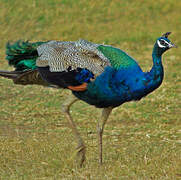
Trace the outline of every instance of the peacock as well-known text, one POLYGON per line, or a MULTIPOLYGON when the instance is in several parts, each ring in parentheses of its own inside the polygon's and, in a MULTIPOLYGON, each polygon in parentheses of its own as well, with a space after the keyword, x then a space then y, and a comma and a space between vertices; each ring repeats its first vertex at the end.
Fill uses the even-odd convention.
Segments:
POLYGON ((51 41, 30 43, 29 41, 18 41, 13 44, 7 43, 6 52, 6 58, 8 61, 9 65, 14 66, 15 70, 13 71, 0 71, 0 76, 11 79, 13 80, 15 84, 28 85, 34 84, 48 87, 69 89, 71 92, 71 96, 68 96, 61 109, 67 119, 78 144, 77 149, 77 153, 80 165, 81 167, 85 159, 86 147, 82 138, 70 113, 70 106, 78 100, 86 101, 85 102, 98 108, 102 108, 102 115, 97 124, 98 142, 99 162, 101 165, 103 161, 102 154, 102 138, 105 125, 113 108, 117 107, 126 102, 133 101, 137 101, 149 94, 161 85, 164 76, 164 72, 162 62, 162 54, 171 48, 176 47, 168 38, 171 32, 167 32, 157 39, 154 45, 152 54, 153 66, 149 72, 143 72, 137 62, 123 50, 109 45, 97 44, 81 39, 77 41, 51 41))

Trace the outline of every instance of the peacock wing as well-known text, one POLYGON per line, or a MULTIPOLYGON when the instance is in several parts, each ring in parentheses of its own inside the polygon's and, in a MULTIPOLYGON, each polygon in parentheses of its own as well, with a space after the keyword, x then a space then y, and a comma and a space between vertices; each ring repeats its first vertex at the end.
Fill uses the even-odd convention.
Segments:
POLYGON ((34 84, 38 85, 49 86, 49 85, 46 81, 45 82, 42 78, 40 74, 36 68, 35 70, 31 70, 22 72, 19 74, 18 74, 16 78, 13 78, 14 83, 16 84, 27 85, 34 84))
POLYGON ((97 49, 108 59, 109 59, 110 62, 112 67, 116 69, 124 69, 132 67, 130 66, 135 66, 139 68, 139 67, 136 61, 130 56, 125 52, 118 48, 112 47, 114 46, 104 45, 99 45, 97 49))
POLYGON ((80 41, 70 42, 72 41, 66 42, 50 41, 50 42, 43 44, 37 48, 37 49, 39 56, 35 64, 39 67, 44 67, 49 66, 50 71, 53 72, 58 72, 75 70, 78 68, 86 69, 93 73, 96 76, 103 72, 105 67, 111 65, 109 59, 97 48, 101 45, 89 42, 85 40, 78 40, 80 41))

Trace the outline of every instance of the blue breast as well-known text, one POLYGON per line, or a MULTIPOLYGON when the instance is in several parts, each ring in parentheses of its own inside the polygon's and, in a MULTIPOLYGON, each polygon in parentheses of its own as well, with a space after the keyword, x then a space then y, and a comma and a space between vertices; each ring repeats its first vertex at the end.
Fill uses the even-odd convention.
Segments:
POLYGON ((146 95, 144 79, 144 74, 140 68, 139 66, 134 66, 131 68, 116 70, 111 67, 107 67, 104 72, 100 75, 92 82, 88 84, 88 87, 86 91, 80 92, 74 92, 72 93, 80 99, 88 103, 89 104, 94 105, 101 108, 112 106, 115 107, 132 100, 138 100, 142 98, 142 97, 146 95))

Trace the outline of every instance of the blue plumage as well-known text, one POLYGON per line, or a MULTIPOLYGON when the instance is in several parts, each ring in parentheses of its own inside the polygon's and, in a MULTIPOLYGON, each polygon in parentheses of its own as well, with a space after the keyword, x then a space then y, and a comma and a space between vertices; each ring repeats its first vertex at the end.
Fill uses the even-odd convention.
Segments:
POLYGON ((80 72, 76 74, 75 79, 76 80, 81 84, 85 82, 87 83, 91 81, 89 80, 95 77, 94 76, 93 73, 86 69, 82 69, 79 71, 80 72))

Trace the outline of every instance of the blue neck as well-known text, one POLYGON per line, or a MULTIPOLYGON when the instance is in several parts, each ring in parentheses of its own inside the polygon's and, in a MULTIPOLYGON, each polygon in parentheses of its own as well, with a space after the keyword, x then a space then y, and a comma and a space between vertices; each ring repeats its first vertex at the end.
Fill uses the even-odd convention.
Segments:
POLYGON ((163 80, 164 74, 163 66, 162 64, 162 60, 161 55, 162 57, 162 52, 160 52, 160 48, 157 47, 159 46, 154 46, 153 52, 152 54, 153 62, 153 66, 151 70, 149 71, 151 72, 146 73, 147 89, 148 93, 152 91, 160 86, 163 80))
POLYGON ((161 78, 162 77, 163 79, 164 72, 163 74, 163 69, 162 60, 161 56, 158 56, 153 53, 152 55, 153 61, 153 66, 150 72, 150 75, 152 75, 154 79, 158 76, 161 78))
POLYGON ((163 53, 160 48, 158 48, 157 44, 156 44, 153 49, 152 56, 153 62, 153 66, 150 72, 153 76, 154 79, 158 79, 155 77, 159 76, 161 81, 163 80, 164 71, 163 70, 162 59, 162 55, 163 53))

